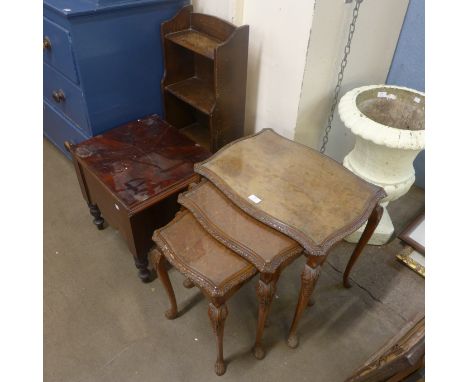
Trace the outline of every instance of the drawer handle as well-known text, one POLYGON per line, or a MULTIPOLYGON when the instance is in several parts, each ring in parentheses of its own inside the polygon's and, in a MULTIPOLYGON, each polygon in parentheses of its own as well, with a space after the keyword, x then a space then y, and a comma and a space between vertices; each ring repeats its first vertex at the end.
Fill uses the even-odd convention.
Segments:
POLYGON ((59 90, 55 90, 52 92, 52 96, 54 100, 58 103, 65 101, 65 94, 60 88, 59 90))
POLYGON ((51 50, 52 47, 50 39, 46 36, 43 39, 43 50, 51 50))

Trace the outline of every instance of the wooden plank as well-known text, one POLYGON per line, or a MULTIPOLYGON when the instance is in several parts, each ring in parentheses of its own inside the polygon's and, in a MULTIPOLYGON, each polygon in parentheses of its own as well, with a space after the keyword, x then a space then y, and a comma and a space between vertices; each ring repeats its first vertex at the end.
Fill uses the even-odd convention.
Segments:
POLYGON ((192 29, 188 29, 183 31, 167 34, 165 37, 169 40, 175 43, 188 49, 204 56, 211 59, 214 59, 214 52, 216 48, 220 45, 220 41, 212 37, 192 29))
POLYGON ((166 90, 178 98, 189 104, 198 110, 206 114, 211 114, 215 104, 215 97, 213 89, 213 85, 196 77, 191 77, 191 78, 166 86, 166 90))

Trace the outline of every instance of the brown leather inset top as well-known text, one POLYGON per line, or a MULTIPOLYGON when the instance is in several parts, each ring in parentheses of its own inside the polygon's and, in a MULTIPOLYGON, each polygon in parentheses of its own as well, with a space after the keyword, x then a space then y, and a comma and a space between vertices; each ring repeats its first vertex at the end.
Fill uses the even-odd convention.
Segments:
POLYGON ((209 159, 195 165, 195 171, 212 181, 222 192, 247 213, 298 241, 309 254, 322 255, 335 243, 361 226, 367 219, 378 200, 385 196, 384 190, 363 180, 332 159, 312 149, 283 137, 270 129, 264 129, 258 134, 240 139, 224 147, 209 159))
POLYGON ((262 272, 272 273, 288 259, 302 252, 302 247, 289 237, 251 217, 234 204, 219 190, 209 181, 204 180, 183 194, 179 194, 178 202, 191 211, 194 216, 212 236, 251 262, 262 272))
POLYGON ((79 162, 88 167, 122 203, 129 209, 151 198, 161 199, 167 196, 168 190, 187 180, 194 175, 193 168, 194 163, 205 159, 212 154, 186 137, 156 115, 148 117, 116 128, 71 147, 79 162))
POLYGON ((186 210, 178 213, 174 219, 166 226, 154 232, 153 239, 165 256, 173 266, 203 289, 213 296, 223 296, 237 286, 257 273, 256 268, 250 263, 216 240, 206 232, 189 211, 186 210))

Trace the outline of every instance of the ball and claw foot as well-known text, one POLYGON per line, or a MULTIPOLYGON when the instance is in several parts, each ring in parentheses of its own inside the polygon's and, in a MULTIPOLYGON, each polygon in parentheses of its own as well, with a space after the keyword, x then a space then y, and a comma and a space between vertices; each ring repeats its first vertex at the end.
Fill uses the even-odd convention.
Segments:
POLYGON ((187 277, 183 282, 183 286, 188 289, 192 288, 196 285, 189 279, 187 277))
POLYGON ((298 347, 299 341, 297 335, 293 334, 295 335, 290 335, 287 340, 287 344, 290 348, 294 349, 298 347))
POLYGON ((176 318, 177 316, 177 311, 172 309, 168 309, 165 313, 166 318, 170 320, 172 320, 176 318))
POLYGON ((216 361, 215 366, 215 373, 219 376, 223 375, 226 371, 226 367, 224 362, 220 361, 216 361))
POLYGON ((260 346, 255 346, 253 350, 254 355, 256 359, 261 360, 265 357, 265 353, 264 349, 260 346))

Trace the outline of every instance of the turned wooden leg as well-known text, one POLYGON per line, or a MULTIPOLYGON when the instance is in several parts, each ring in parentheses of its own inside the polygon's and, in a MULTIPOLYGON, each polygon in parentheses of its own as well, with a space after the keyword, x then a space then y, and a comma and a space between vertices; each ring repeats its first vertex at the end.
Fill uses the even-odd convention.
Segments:
POLYGON ((190 279, 186 278, 183 283, 183 286, 188 289, 193 288, 195 285, 190 279))
POLYGON ((302 283, 293 321, 290 329, 287 341, 288 346, 295 349, 298 345, 297 327, 304 310, 309 302, 319 276, 321 267, 324 257, 310 256, 305 266, 301 276, 302 283))
POLYGON ((147 283, 153 281, 153 277, 151 272, 148 268, 149 262, 148 264, 148 260, 146 256, 134 256, 134 262, 136 267, 138 271, 138 276, 142 282, 147 283))
POLYGON ((90 204, 92 203, 88 204, 88 205, 90 212, 90 214, 94 217, 93 222, 99 230, 102 230, 104 227, 104 220, 101 216, 101 213, 97 205, 95 204, 90 204))
POLYGON ((345 271, 343 277, 343 283, 344 287, 348 288, 352 287, 349 281, 349 275, 355 263, 362 252, 363 249, 371 237, 379 223, 383 213, 383 207, 378 204, 374 209, 371 214, 362 235, 353 252, 349 260, 345 271))
POLYGON ((226 371, 226 367, 223 355, 223 343, 224 325, 226 318, 228 314, 228 310, 224 302, 220 303, 218 302, 209 302, 208 313, 217 341, 217 360, 215 364, 215 373, 219 376, 223 375, 226 371))
POLYGON ((264 330, 268 317, 272 300, 276 290, 276 285, 279 275, 279 273, 273 275, 271 274, 266 274, 262 273, 256 287, 256 292, 259 304, 257 328, 256 339, 253 351, 255 357, 260 360, 264 358, 265 354, 262 344, 262 339, 264 330))
POLYGON ((165 266, 166 260, 159 250, 153 249, 149 256, 153 266, 157 271, 158 277, 161 281, 166 291, 170 301, 171 308, 165 312, 165 316, 169 319, 173 319, 177 317, 177 305, 175 295, 165 266))

